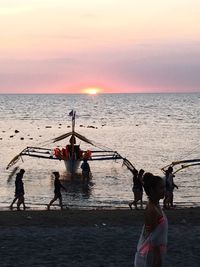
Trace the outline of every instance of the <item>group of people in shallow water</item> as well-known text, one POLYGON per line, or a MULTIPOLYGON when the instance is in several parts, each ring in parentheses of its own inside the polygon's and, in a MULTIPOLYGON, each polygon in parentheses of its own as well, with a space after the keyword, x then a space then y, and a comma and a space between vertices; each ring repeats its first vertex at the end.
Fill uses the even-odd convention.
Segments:
MULTIPOLYGON (((13 208, 14 203, 17 201, 17 210, 20 210, 20 206, 23 205, 23 209, 25 210, 26 209, 24 196, 25 192, 24 191, 23 176, 25 172, 25 170, 24 169, 20 169, 20 171, 16 174, 15 187, 15 195, 13 200, 10 206, 11 211, 13 208)), ((61 184, 60 180, 60 176, 59 172, 53 172, 54 178, 54 196, 47 206, 47 209, 50 210, 50 206, 57 200, 59 200, 59 204, 61 208, 62 209, 63 209, 63 205, 62 198, 61 189, 67 191, 65 187, 61 184)), ((86 159, 84 159, 82 165, 81 163, 82 175, 83 182, 89 182, 90 178, 90 167, 86 159)))
POLYGON ((156 176, 148 172, 146 174, 142 168, 139 172, 135 169, 130 169, 133 175, 133 186, 134 200, 128 204, 131 210, 133 204, 137 210, 138 209, 137 204, 139 200, 142 207, 143 188, 148 198, 148 201, 146 206, 144 219, 144 223, 140 237, 138 243, 134 261, 134 267, 163 267, 167 248, 168 222, 166 216, 163 210, 164 209, 171 209, 169 208, 174 207, 173 202, 173 194, 174 188, 178 188, 173 179, 174 178, 173 169, 174 168, 170 167, 165 171, 165 177, 156 176), (162 209, 159 202, 163 198, 163 209, 162 209))

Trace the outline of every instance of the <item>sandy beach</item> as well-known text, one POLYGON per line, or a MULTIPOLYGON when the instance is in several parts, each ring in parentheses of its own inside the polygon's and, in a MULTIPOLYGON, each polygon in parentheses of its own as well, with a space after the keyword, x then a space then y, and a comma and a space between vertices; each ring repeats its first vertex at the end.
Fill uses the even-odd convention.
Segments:
MULTIPOLYGON (((129 267, 133 266, 133 260, 143 221, 144 210, 137 211, 125 209, 107 210, 69 210, 62 211, 58 210, 46 211, 0 211, 0 229, 1 243, 0 250, 1 266, 57 266, 90 267, 129 267)), ((171 210, 166 212, 169 222, 169 233, 168 252, 166 262, 166 266, 195 267, 199 266, 200 258, 199 248, 200 238, 200 208, 186 208, 182 209, 171 210)))

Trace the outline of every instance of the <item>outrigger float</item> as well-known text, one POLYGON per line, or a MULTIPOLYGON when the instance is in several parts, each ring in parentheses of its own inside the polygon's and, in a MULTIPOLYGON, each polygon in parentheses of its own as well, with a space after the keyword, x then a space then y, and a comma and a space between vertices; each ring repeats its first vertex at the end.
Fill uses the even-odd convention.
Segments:
POLYGON ((33 147, 27 147, 24 149, 17 155, 13 158, 7 166, 7 170, 8 169, 15 164, 24 156, 46 159, 63 161, 65 165, 67 172, 73 176, 77 171, 81 161, 85 159, 89 161, 115 160, 123 160, 124 165, 128 166, 132 166, 134 168, 130 161, 123 157, 117 152, 109 149, 107 150, 102 149, 93 142, 85 137, 76 132, 75 131, 75 120, 76 112, 72 110, 69 114, 72 118, 72 131, 50 140, 50 143, 55 143, 60 141, 66 138, 69 138, 69 143, 63 148, 56 147, 56 148, 33 147), (99 150, 82 150, 79 145, 76 144, 76 138, 95 147, 98 147, 99 150))
POLYGON ((163 172, 167 172, 166 171, 169 167, 173 167, 174 169, 173 174, 174 174, 180 171, 189 167, 192 167, 200 165, 200 159, 186 159, 188 160, 184 160, 176 161, 172 162, 161 169, 163 172))

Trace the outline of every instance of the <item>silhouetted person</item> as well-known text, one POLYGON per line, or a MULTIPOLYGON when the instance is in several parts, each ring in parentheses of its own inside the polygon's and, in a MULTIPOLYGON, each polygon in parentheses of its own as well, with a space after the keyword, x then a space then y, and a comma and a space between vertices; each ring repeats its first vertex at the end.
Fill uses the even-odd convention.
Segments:
POLYGON ((15 197, 12 202, 10 206, 11 211, 13 209, 13 205, 17 200, 17 210, 20 210, 20 205, 23 204, 23 208, 25 209, 26 207, 24 201, 24 187, 22 179, 23 179, 23 174, 24 176, 25 171, 26 170, 22 169, 16 174, 15 187, 15 197))
POLYGON ((83 181, 87 180, 86 181, 88 182, 90 178, 90 167, 87 161, 87 159, 83 159, 83 163, 81 164, 82 174, 83 181))
POLYGON ((61 208, 62 209, 63 209, 62 196, 61 192, 61 188, 63 188, 66 192, 66 189, 61 183, 59 179, 60 175, 59 172, 53 172, 55 178, 54 183, 54 197, 47 206, 47 209, 50 210, 50 206, 58 199, 59 199, 59 204, 61 208))
POLYGON ((173 173, 173 169, 171 166, 166 170, 165 175, 165 182, 166 190, 165 197, 163 202, 163 206, 165 209, 169 209, 170 207, 174 207, 173 200, 173 194, 174 188, 177 188, 178 190, 178 186, 175 184, 173 178, 176 176, 173 173))
POLYGON ((137 202, 140 201, 141 203, 141 207, 143 203, 142 204, 143 188, 142 183, 142 179, 144 172, 144 171, 142 168, 139 172, 135 169, 131 170, 131 171, 133 174, 133 186, 132 190, 134 194, 134 201, 130 202, 129 205, 130 209, 132 209, 132 205, 134 205, 136 209, 138 209, 137 206, 137 202))

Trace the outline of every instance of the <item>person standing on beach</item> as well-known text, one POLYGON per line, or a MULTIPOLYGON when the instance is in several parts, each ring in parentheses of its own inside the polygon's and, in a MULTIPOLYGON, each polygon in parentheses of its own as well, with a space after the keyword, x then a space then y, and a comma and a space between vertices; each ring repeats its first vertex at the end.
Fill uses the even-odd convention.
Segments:
POLYGON ((20 205, 23 204, 23 208, 25 211, 26 205, 25 207, 24 196, 24 187, 22 179, 23 179, 23 174, 24 176, 25 171, 24 169, 20 169, 19 173, 16 174, 15 187, 15 197, 12 202, 10 206, 11 211, 13 209, 13 205, 17 200, 17 210, 20 210, 20 205))
POLYGON ((162 178, 158 176, 154 176, 153 174, 149 173, 145 173, 143 179, 143 186, 146 193, 148 197, 148 201, 147 206, 145 212, 145 220, 141 235, 137 247, 137 251, 135 255, 134 267, 164 267, 164 260, 166 252, 167 244, 168 226, 168 222, 166 217, 159 204, 159 200, 164 198, 165 188, 164 182, 162 178))
POLYGON ((61 188, 63 188, 66 192, 66 189, 61 183, 59 179, 60 175, 59 172, 53 172, 55 178, 54 183, 54 197, 47 206, 47 209, 50 210, 50 206, 58 199, 59 199, 59 204, 61 208, 61 210, 63 209, 62 196, 61 192, 61 188))
POLYGON ((141 203, 141 207, 143 204, 142 200, 143 194, 142 177, 143 177, 144 171, 142 168, 139 172, 135 169, 131 170, 132 169, 128 169, 132 172, 133 176, 133 186, 132 190, 134 194, 134 201, 130 202, 129 205, 130 209, 132 209, 132 205, 134 205, 136 209, 138 209, 137 204, 138 201, 142 202, 141 203))
POLYGON ((166 170, 165 175, 165 182, 166 190, 165 197, 163 203, 163 207, 166 209, 171 209, 169 208, 174 207, 173 200, 173 194, 174 188, 177 188, 178 190, 178 186, 175 184, 173 178, 176 176, 173 173, 173 169, 171 166, 166 170))

